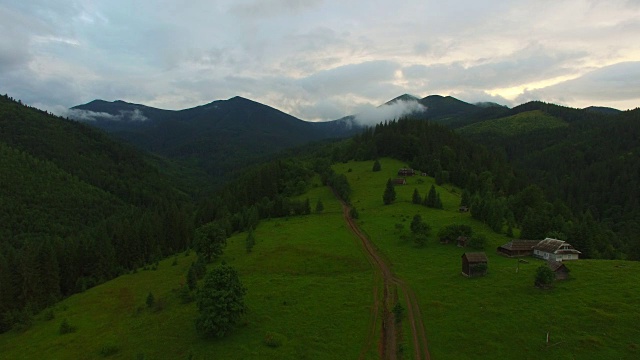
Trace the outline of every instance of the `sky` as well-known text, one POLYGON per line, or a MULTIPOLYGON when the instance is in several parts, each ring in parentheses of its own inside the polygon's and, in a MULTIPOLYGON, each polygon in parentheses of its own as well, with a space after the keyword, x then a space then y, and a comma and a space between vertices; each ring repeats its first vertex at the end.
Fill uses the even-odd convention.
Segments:
POLYGON ((0 4, 0 91, 35 107, 63 115, 67 108, 97 99, 126 101, 166 109, 184 109, 240 95, 309 121, 333 120, 354 113, 363 113, 405 92, 421 98, 432 94, 447 95, 472 103, 490 100, 510 107, 535 99, 573 107, 608 106, 624 110, 640 107, 640 0, 433 1, 429 0, 384 1, 376 0, 200 0, 180 1, 3 0, 0 4))

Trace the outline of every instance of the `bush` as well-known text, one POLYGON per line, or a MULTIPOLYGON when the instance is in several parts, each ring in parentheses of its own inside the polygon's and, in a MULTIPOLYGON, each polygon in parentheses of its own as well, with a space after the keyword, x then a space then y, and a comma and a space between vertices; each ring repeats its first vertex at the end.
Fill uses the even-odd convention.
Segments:
POLYGON ((60 325, 59 329, 59 333, 62 335, 72 333, 76 331, 78 329, 74 326, 70 325, 67 319, 65 318, 60 325))
POLYGON ((100 356, 107 357, 113 355, 119 352, 120 348, 117 345, 113 344, 104 344, 101 348, 99 352, 100 356))
POLYGON ((55 318, 55 314, 53 310, 54 309, 48 309, 42 313, 42 320, 47 321, 53 320, 55 318))
POLYGON ((155 302, 155 298, 154 296, 150 291, 146 299, 146 303, 147 307, 151 308, 154 304, 155 302))
POLYGON ((223 264, 209 272, 205 277, 204 282, 197 295, 197 306, 199 314, 195 322, 196 329, 201 336, 206 337, 223 337, 239 322, 240 318, 245 311, 244 296, 246 293, 246 289, 242 284, 237 273, 232 267, 223 264))
POLYGON ((485 236, 480 234, 476 234, 469 239, 468 244, 471 248, 480 250, 484 248, 487 242, 486 238, 485 236))
POLYGON ((536 271, 535 279, 534 284, 536 287, 543 288, 548 288, 552 287, 553 282, 555 279, 555 275, 553 271, 546 265, 541 265, 543 266, 538 267, 536 271))
POLYGON ((281 347, 286 340, 286 337, 283 335, 278 333, 272 332, 267 332, 264 337, 263 342, 266 346, 274 348, 281 347))

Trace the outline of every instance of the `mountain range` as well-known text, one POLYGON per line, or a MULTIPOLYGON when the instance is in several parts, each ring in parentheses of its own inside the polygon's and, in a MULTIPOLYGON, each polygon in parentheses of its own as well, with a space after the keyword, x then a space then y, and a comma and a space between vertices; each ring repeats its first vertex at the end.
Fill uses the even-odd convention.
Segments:
MULTIPOLYGON (((71 108, 68 116, 72 119, 81 121, 103 130, 145 151, 197 166, 216 178, 222 178, 240 167, 259 162, 281 151, 312 142, 346 138, 358 133, 366 126, 371 126, 383 121, 405 116, 428 120, 455 129, 479 122, 510 116, 532 109, 530 105, 524 104, 513 109, 493 103, 470 104, 450 96, 431 95, 423 98, 403 94, 381 105, 374 112, 350 115, 333 121, 319 122, 305 121, 266 105, 238 96, 225 100, 218 100, 199 106, 177 111, 160 109, 119 100, 112 102, 97 100, 71 108)), ((591 107, 584 110, 574 109, 581 114, 587 112, 594 114, 617 114, 618 110, 600 107, 591 107)))

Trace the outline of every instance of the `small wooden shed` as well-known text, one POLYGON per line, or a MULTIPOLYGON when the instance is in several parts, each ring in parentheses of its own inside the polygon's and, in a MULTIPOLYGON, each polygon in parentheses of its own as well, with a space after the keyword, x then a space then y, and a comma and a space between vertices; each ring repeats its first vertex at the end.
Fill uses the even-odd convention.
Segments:
POLYGON ((552 260, 547 261, 547 266, 554 272, 556 281, 557 280, 565 280, 569 278, 569 269, 561 262, 556 261, 552 260))
POLYGON ((394 185, 406 185, 407 183, 406 179, 404 178, 397 178, 392 181, 394 185))
POLYGON ((487 273, 488 265, 488 258, 484 252, 479 252, 475 253, 464 253, 462 256, 462 274, 468 277, 483 276, 487 273))

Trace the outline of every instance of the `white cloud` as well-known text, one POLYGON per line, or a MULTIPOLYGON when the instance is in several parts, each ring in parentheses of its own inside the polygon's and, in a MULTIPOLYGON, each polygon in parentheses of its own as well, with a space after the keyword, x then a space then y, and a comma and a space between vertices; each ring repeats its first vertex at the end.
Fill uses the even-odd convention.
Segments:
POLYGON ((119 115, 114 115, 104 112, 97 112, 80 109, 68 109, 68 111, 59 115, 64 116, 74 120, 87 122, 104 121, 123 121, 142 122, 148 120, 148 119, 139 108, 131 111, 119 111, 119 115))
POLYGON ((398 119, 404 116, 426 111, 426 107, 416 101, 397 101, 390 104, 386 104, 378 107, 373 107, 361 112, 356 115, 354 120, 361 125, 368 126, 372 126, 385 121, 386 120, 391 120, 398 119))
POLYGON ((495 0, 480 2, 446 2, 430 0, 408 0, 403 2, 314 0, 276 0, 164 1, 161 7, 154 2, 62 0, 6 0, 0 6, 0 91, 31 104, 37 103, 49 109, 72 106, 99 98, 108 100, 121 99, 167 109, 181 109, 240 94, 308 120, 328 120, 357 112, 367 106, 374 106, 403 93, 453 95, 465 100, 518 101, 539 96, 576 106, 588 102, 604 105, 632 103, 637 88, 630 80, 613 83, 611 78, 586 75, 599 70, 611 74, 613 64, 640 61, 640 44, 636 39, 640 28, 640 7, 636 1, 617 0, 605 1, 573 0, 564 2, 495 0))

